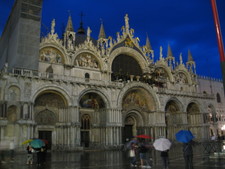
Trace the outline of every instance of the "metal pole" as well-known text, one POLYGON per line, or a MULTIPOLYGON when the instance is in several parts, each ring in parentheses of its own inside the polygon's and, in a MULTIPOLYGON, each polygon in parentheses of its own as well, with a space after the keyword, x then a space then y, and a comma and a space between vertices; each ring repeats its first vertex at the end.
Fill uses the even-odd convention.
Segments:
POLYGON ((214 21, 216 30, 216 34, 217 38, 218 46, 220 57, 220 61, 222 73, 223 80, 224 94, 225 92, 225 56, 223 42, 221 30, 220 25, 218 14, 216 2, 216 0, 211 0, 211 2, 213 14, 214 21))

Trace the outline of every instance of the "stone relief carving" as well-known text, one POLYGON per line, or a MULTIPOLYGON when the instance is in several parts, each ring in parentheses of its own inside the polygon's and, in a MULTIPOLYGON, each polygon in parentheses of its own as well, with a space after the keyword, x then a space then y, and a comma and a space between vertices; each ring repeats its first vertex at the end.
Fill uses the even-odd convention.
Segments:
POLYGON ((14 86, 13 86, 9 88, 8 97, 8 99, 14 101, 18 101, 19 100, 20 92, 19 88, 18 88, 14 86))
POLYGON ((38 97, 36 101, 35 102, 35 106, 43 106, 54 107, 61 108, 65 107, 65 104, 62 98, 56 94, 52 93, 48 93, 44 94, 38 97))
POLYGON ((63 63, 62 54, 59 53, 56 49, 52 48, 49 48, 41 50, 40 55, 40 61, 42 61, 52 63, 63 63))
POLYGON ((92 55, 87 53, 84 53, 80 54, 80 55, 76 57, 75 62, 75 64, 76 66, 85 67, 97 69, 99 68, 99 64, 95 57, 92 55))
POLYGON ((56 122, 56 117, 54 113, 47 109, 43 111, 38 113, 35 120, 37 123, 37 124, 48 125, 54 125, 56 122))
POLYGON ((176 74, 175 77, 175 82, 178 83, 184 84, 188 83, 188 82, 187 78, 185 74, 181 72, 180 72, 176 74))

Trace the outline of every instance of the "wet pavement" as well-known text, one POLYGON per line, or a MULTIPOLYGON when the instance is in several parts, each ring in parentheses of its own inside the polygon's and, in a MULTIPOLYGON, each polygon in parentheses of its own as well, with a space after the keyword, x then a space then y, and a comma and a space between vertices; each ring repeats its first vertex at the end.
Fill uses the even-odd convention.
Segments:
MULTIPOLYGON (((26 160, 27 154, 20 152, 16 152, 14 161, 6 160, 6 162, 0 164, 0 169, 127 169, 134 168, 130 166, 129 162, 129 158, 127 157, 127 153, 122 151, 86 151, 82 152, 47 152, 47 158, 46 163, 40 166, 36 165, 34 161, 34 165, 27 165, 26 160)), ((225 156, 211 156, 212 158, 204 158, 201 156, 194 156, 194 169, 225 169, 225 156)), ((170 163, 169 168, 172 169, 184 169, 184 161, 182 156, 181 156, 174 159, 170 159, 170 163)), ((152 167, 154 169, 161 169, 163 168, 159 161, 157 162, 153 162, 152 167)), ((137 169, 141 167, 136 167, 137 169)))

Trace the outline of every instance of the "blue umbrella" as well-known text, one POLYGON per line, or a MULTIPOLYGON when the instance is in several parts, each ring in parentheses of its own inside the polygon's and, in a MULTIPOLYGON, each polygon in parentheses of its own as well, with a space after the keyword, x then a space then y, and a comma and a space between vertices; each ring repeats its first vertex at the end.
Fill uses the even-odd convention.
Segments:
POLYGON ((179 130, 181 131, 177 132, 175 136, 176 136, 176 140, 183 143, 187 143, 193 139, 194 137, 192 133, 190 132, 192 131, 186 130, 179 130))
POLYGON ((40 148, 44 146, 45 146, 45 144, 43 140, 39 139, 34 139, 34 140, 30 142, 31 147, 36 148, 40 148))

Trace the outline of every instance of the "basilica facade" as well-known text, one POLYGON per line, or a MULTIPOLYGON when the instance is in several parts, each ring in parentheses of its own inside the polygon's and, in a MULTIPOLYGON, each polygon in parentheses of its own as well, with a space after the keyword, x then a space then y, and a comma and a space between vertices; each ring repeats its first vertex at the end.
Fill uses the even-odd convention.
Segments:
POLYGON ((147 134, 154 138, 164 136, 171 140, 175 140, 175 133, 182 129, 190 129, 197 140, 208 140, 212 135, 223 136, 222 126, 224 125, 225 105, 223 85, 221 81, 213 79, 200 77, 196 74, 196 65, 189 50, 186 64, 181 53, 178 60, 174 58, 170 45, 167 50, 167 56, 161 46, 159 60, 154 59, 154 51, 147 36, 145 46, 139 45, 139 38, 134 36, 134 29, 130 28, 128 15, 125 15, 121 32, 116 33, 116 39, 106 37, 103 24, 101 24, 97 41, 91 37, 91 28, 84 29, 81 22, 80 28, 76 31, 74 30, 71 16, 69 16, 63 39, 59 37, 55 29, 57 21, 53 19, 51 23, 51 29, 47 36, 41 38, 38 45, 38 54, 36 59, 25 58, 28 63, 36 60, 37 70, 22 66, 11 66, 7 61, 2 68, 0 75, 0 140, 14 140, 19 148, 23 141, 32 138, 40 138, 48 140, 52 149, 68 149, 73 150, 85 148, 118 148, 133 136, 140 134, 147 134))

